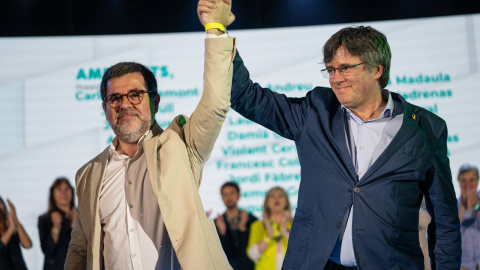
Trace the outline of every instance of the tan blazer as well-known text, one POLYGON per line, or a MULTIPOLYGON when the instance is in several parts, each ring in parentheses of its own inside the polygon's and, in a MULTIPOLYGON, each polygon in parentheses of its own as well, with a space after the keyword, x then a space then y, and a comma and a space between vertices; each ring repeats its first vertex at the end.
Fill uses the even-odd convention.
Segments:
MULTIPOLYGON (((164 132, 156 123, 143 142, 149 177, 169 235, 179 261, 184 270, 196 270, 229 269, 228 261, 222 249, 213 221, 207 218, 198 191, 204 165, 211 153, 229 108, 233 68, 232 63, 235 52, 235 38, 206 39, 205 46, 204 89, 201 99, 190 120, 183 116, 176 117, 164 132)), ((109 156, 108 148, 81 168, 76 174, 76 184, 78 200, 77 214, 66 261, 65 269, 87 269, 98 270, 103 269, 103 235, 99 214, 99 196, 109 156)))

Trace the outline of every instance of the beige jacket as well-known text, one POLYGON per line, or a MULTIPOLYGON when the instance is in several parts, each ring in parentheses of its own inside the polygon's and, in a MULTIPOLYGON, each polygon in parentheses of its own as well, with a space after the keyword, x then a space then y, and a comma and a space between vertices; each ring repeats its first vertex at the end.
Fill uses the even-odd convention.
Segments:
MULTIPOLYGON (((229 269, 228 261, 222 249, 213 221, 207 218, 198 191, 204 165, 211 153, 229 108, 233 68, 232 63, 235 52, 235 38, 220 38, 216 39, 206 39, 205 46, 204 89, 201 99, 190 119, 182 116, 176 117, 164 132, 156 123, 142 143, 146 157, 149 177, 169 235, 179 261, 184 270, 196 270, 229 269)), ((108 148, 81 168, 76 174, 76 184, 78 200, 77 214, 66 261, 65 269, 87 269, 98 270, 103 269, 103 236, 99 214, 99 196, 109 156, 108 148)))

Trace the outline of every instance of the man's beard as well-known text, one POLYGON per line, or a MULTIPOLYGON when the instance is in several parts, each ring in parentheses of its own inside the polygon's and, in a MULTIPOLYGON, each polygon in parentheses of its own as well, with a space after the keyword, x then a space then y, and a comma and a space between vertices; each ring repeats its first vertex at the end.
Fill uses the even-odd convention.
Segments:
POLYGON ((132 144, 137 143, 141 136, 145 134, 150 128, 152 123, 152 119, 143 119, 136 109, 131 108, 129 109, 120 109, 116 116, 115 123, 109 122, 112 128, 118 139, 126 143, 132 144), (127 115, 134 116, 134 118, 128 119, 124 119, 119 121, 119 117, 120 118, 127 115), (139 123, 136 118, 141 121, 139 123))
POLYGON ((230 210, 237 208, 237 204, 236 203, 232 205, 226 205, 226 207, 229 211, 230 210))

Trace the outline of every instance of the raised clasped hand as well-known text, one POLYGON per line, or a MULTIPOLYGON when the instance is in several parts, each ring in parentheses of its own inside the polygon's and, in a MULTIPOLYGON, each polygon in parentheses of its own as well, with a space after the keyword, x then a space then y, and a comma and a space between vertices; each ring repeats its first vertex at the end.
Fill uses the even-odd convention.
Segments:
POLYGON ((206 25, 208 23, 218 23, 222 24, 226 27, 230 25, 235 19, 235 17, 231 11, 232 0, 199 0, 197 8, 197 13, 202 24, 202 25, 206 25))

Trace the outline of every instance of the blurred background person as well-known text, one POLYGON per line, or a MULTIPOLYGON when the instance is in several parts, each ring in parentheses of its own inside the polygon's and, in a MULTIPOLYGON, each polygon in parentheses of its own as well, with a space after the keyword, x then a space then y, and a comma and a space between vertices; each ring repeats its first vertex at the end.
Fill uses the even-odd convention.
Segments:
POLYGON ((74 225, 75 210, 74 201, 74 189, 67 178, 61 177, 55 180, 50 188, 48 204, 48 211, 39 217, 38 222, 38 226, 42 251, 45 255, 44 266, 43 270, 51 270, 64 269, 64 266, 69 244, 71 237, 71 232, 74 225))
POLYGON ((0 246, 0 270, 22 270, 27 269, 20 247, 20 242, 24 248, 28 249, 32 247, 32 243, 30 238, 19 221, 16 212, 15 208, 11 201, 7 199, 8 207, 11 211, 8 211, 7 206, 0 196, 0 239, 1 237, 0 246))
POLYGON ((255 270, 280 270, 282 266, 285 253, 287 246, 292 219, 291 207, 286 193, 284 189, 280 187, 274 187, 268 191, 264 202, 262 220, 257 220, 251 225, 247 251, 248 256, 255 262, 255 270))
POLYGON ((237 204, 240 198, 240 187, 234 182, 225 182, 221 188, 221 197, 227 209, 223 215, 219 215, 215 220, 215 224, 219 235, 223 250, 224 250, 229 262, 233 269, 244 270, 254 270, 254 263, 247 257, 246 252, 251 224, 258 219, 257 218, 244 210, 240 210, 237 204))
POLYGON ((464 164, 459 168, 458 178, 461 193, 458 204, 460 224, 461 224, 462 247, 461 270, 478 270, 480 267, 480 212, 479 195, 477 191, 479 178, 479 172, 477 167, 469 164, 464 164))
POLYGON ((426 209, 425 200, 423 200, 419 211, 419 224, 418 228, 419 232, 419 241, 422 252, 423 253, 425 270, 431 270, 430 259, 428 251, 427 229, 431 221, 431 218, 429 214, 426 209))

